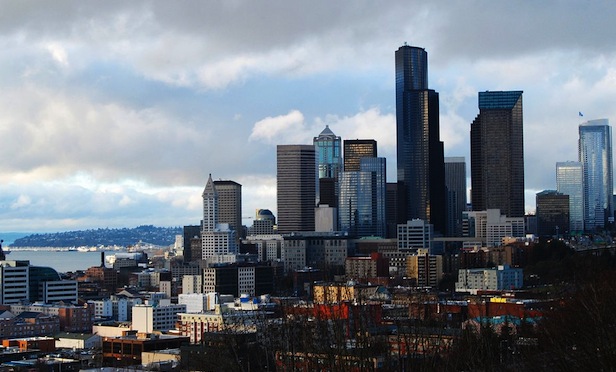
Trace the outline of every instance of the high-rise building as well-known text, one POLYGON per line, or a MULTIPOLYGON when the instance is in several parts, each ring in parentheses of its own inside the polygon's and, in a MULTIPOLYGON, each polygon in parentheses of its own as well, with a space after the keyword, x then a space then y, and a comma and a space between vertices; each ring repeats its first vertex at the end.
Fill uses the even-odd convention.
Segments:
POLYGON ((360 171, 360 159, 366 157, 372 158, 377 157, 377 142, 372 139, 357 139, 353 140, 344 140, 344 171, 360 171))
POLYGON ((230 228, 236 231, 238 238, 240 237, 242 229, 242 185, 234 181, 228 180, 216 180, 214 183, 218 196, 218 223, 225 223, 229 224, 230 228))
POLYGON ((461 236, 462 232, 462 212, 466 210, 466 165, 464 157, 445 157, 445 181, 447 193, 447 236, 461 236))
POLYGON ((545 190, 536 194, 536 209, 538 236, 558 237, 569 233, 570 220, 569 219, 569 196, 558 192, 555 190, 545 190))
POLYGON ((386 159, 377 157, 365 157, 360 159, 360 171, 341 172, 340 185, 339 216, 339 228, 355 237, 361 237, 372 236, 385 237, 386 231, 386 159))
POLYGON ((317 137, 314 137, 313 142, 316 152, 318 167, 318 178, 337 178, 338 174, 342 169, 342 158, 341 137, 337 136, 330 130, 327 124, 325 128, 317 137))
POLYGON ((315 221, 315 196, 316 174, 315 147, 311 145, 277 145, 277 195, 278 217, 278 233, 283 234, 304 231, 314 231, 315 221))
POLYGON ((422 48, 403 45, 395 53, 396 93, 397 151, 397 178, 405 197, 398 199, 406 202, 406 208, 399 208, 399 212, 405 212, 400 219, 407 220, 419 218, 433 224, 436 232, 444 233, 446 222, 446 202, 443 142, 440 141, 439 128, 439 100, 438 93, 428 88, 428 75, 427 52, 422 48))
POLYGON ((490 209, 498 209, 508 217, 523 217, 525 212, 524 193, 523 119, 522 96, 523 91, 487 91, 479 93, 479 113, 471 125, 471 198, 472 208, 475 212, 490 209))
POLYGON ((318 178, 317 185, 317 204, 326 204, 335 207, 335 204, 329 204, 336 201, 336 184, 340 171, 342 171, 342 144, 341 137, 335 135, 326 124, 325 128, 318 136, 313 138, 313 143, 316 153, 318 178), (320 180, 330 180, 324 183, 327 185, 332 185, 335 187, 320 187, 320 180), (325 199, 325 203, 321 202, 325 199))
POLYGON ((399 201, 400 193, 398 192, 398 188, 399 184, 396 182, 387 182, 386 187, 386 238, 397 238, 397 226, 400 222, 398 209, 400 205, 405 205, 399 201))
POLYGON ((569 213, 570 225, 569 230, 570 234, 580 233, 584 231, 584 198, 583 175, 583 166, 581 162, 567 161, 569 162, 556 162, 556 179, 558 192, 569 196, 569 213))
POLYGON ((210 263, 235 262, 235 256, 238 252, 238 247, 236 237, 236 232, 232 229, 228 223, 219 223, 219 196, 215 185, 210 174, 202 195, 203 199, 203 225, 201 234, 202 252, 202 259, 206 260, 210 263))
POLYGON ((343 171, 340 178, 339 225, 340 230, 347 232, 351 237, 384 236, 384 217, 380 222, 377 218, 378 211, 376 193, 377 195, 377 176, 375 172, 367 171, 343 171), (382 221, 383 231, 380 230, 382 221))
POLYGON ((607 119, 599 119, 585 122, 579 125, 579 160, 583 165, 584 207, 584 229, 590 231, 600 228, 604 228, 608 222, 613 221, 613 173, 611 128, 607 119))

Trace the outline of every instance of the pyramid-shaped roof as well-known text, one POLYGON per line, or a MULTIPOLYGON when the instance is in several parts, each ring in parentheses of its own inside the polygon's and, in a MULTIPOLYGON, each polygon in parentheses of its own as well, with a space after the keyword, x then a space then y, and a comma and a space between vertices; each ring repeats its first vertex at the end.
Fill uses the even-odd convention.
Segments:
POLYGON ((214 185, 212 178, 210 173, 206 185, 202 195, 203 195, 204 198, 207 195, 215 195, 216 193, 216 189, 214 185))
POLYGON ((330 130, 328 125, 327 124, 325 128, 319 135, 319 137, 336 137, 336 135, 330 130))

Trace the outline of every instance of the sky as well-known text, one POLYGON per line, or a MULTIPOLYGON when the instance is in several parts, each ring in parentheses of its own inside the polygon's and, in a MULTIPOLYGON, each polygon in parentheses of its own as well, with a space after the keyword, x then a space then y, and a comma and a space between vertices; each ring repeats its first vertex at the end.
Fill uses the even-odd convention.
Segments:
POLYGON ((469 137, 470 124, 477 114, 477 92, 489 90, 523 90, 526 211, 534 212, 536 192, 555 188, 555 162, 577 159, 578 125, 584 120, 606 118, 616 124, 616 1, 539 1, 312 1, 68 1, 0 0, 0 231, 49 232, 98 228, 197 225, 202 217, 202 193, 209 173, 214 179, 232 180, 242 184, 244 223, 249 226, 257 208, 268 208, 276 214, 276 144, 308 144, 327 126, 344 139, 377 139, 379 156, 387 157, 388 181, 396 178, 394 53, 403 43, 424 48, 428 54, 430 88, 440 92, 440 135, 445 145, 445 156, 464 156, 470 162, 469 137))

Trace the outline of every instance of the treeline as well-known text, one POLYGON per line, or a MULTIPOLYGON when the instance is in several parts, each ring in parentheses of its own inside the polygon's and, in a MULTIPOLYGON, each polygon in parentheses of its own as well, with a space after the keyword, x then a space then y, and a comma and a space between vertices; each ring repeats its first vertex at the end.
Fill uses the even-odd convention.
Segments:
POLYGON ((100 245, 109 246, 115 245, 122 246, 127 246, 136 244, 140 241, 151 244, 164 246, 173 244, 175 240, 175 236, 182 234, 182 227, 157 227, 150 225, 144 225, 133 228, 104 228, 63 232, 34 234, 17 239, 11 245, 11 247, 63 247, 96 246, 100 245))

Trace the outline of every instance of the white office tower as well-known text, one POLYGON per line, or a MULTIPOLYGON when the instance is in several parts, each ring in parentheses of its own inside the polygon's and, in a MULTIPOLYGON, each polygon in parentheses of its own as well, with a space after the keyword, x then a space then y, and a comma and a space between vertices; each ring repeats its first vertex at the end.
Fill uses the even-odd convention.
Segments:
POLYGON ((194 293, 190 294, 178 294, 178 304, 186 305, 186 313, 201 313, 208 310, 208 303, 209 295, 202 293, 194 293))
POLYGON ((202 259, 207 261, 208 264, 215 263, 220 263, 235 262, 238 250, 235 231, 231 229, 229 224, 218 224, 218 195, 214 183, 210 174, 205 188, 203 192, 203 215, 202 238, 202 259))
POLYGON ((479 243, 483 246, 492 247, 501 246, 504 238, 523 238, 525 235, 524 217, 509 217, 501 214, 500 209, 489 209, 485 211, 467 211, 463 212, 463 236, 477 238, 477 241, 468 241, 464 242, 464 248, 471 248, 475 246, 479 243))

